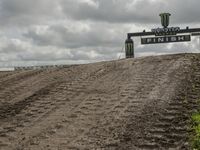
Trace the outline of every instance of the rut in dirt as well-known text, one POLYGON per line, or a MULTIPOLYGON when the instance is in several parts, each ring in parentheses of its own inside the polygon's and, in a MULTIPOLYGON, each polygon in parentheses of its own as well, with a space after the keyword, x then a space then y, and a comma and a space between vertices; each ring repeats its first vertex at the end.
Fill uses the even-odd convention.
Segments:
POLYGON ((190 126, 190 117, 199 107, 197 102, 200 98, 200 54, 178 54, 174 55, 170 55, 130 59, 83 65, 65 66, 62 68, 50 68, 46 70, 41 69, 37 70, 25 70, 10 72, 0 72, 0 149, 5 150, 26 149, 30 150, 41 149, 63 149, 70 150, 81 149, 79 150, 92 149, 126 150, 151 149, 190 149, 189 138, 191 133, 190 126))

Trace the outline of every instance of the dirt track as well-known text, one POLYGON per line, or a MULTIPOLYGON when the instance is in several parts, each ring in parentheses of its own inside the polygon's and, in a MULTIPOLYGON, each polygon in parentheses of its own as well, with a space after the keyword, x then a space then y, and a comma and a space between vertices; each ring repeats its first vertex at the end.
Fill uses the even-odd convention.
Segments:
POLYGON ((50 149, 54 150, 103 149, 131 150, 138 149, 190 149, 188 142, 189 132, 190 115, 198 108, 197 101, 200 97, 200 58, 200 54, 179 54, 174 55, 140 58, 98 63, 85 65, 67 66, 63 68, 54 68, 46 70, 36 70, 5 72, 0 72, 0 149, 5 150, 30 150, 50 149))

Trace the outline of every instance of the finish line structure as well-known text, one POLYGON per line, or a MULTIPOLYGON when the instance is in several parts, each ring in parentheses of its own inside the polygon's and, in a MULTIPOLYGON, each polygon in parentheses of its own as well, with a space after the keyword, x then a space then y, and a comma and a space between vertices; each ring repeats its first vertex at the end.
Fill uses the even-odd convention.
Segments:
POLYGON ((156 44, 163 43, 182 42, 187 42, 191 41, 191 36, 200 36, 200 28, 192 28, 186 27, 186 29, 180 29, 180 27, 168 27, 169 23, 169 17, 172 15, 169 13, 162 13, 159 15, 161 18, 161 23, 163 27, 164 28, 159 28, 153 29, 149 32, 146 32, 145 30, 142 32, 131 33, 127 33, 127 39, 125 42, 125 52, 126 58, 134 58, 134 42, 131 38, 131 37, 135 37, 150 36, 146 38, 141 38, 141 44, 156 44), (176 35, 179 34, 181 35, 176 35))

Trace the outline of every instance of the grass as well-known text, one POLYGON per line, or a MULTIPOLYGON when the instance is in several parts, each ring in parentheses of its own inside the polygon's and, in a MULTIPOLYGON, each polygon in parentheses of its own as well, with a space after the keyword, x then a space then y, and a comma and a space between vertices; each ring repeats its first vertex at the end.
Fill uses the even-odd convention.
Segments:
POLYGON ((192 139, 192 148, 195 150, 200 150, 200 112, 198 113, 197 113, 193 115, 192 114, 193 129, 195 134, 194 135, 192 139))

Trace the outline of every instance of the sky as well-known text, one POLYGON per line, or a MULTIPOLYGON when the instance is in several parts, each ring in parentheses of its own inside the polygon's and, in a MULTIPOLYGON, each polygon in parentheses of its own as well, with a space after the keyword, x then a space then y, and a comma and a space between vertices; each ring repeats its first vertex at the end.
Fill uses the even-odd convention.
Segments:
MULTIPOLYGON (((73 64, 88 63, 101 61, 114 60, 124 58, 124 42, 129 32, 141 32, 144 30, 149 31, 154 28, 161 27, 159 13, 163 12, 167 12, 171 13, 170 22, 170 27, 177 26, 183 28, 187 26, 191 28, 200 27, 200 21, 199 17, 200 13, 200 0, 0 0, 0 67, 25 66, 40 65, 73 64)), ((135 48, 135 53, 136 57, 140 57, 154 55, 181 53, 200 52, 200 47, 198 37, 192 37, 192 42, 169 44, 141 45, 140 41, 140 37, 134 38, 135 48)))

